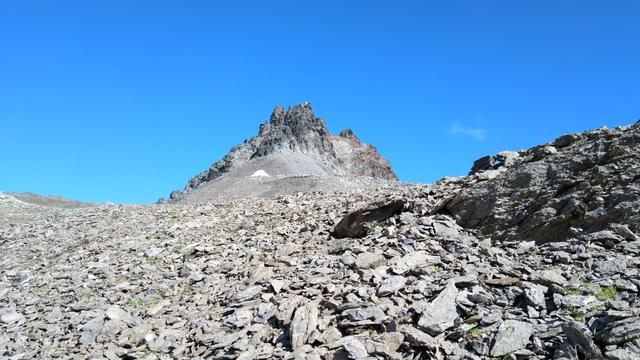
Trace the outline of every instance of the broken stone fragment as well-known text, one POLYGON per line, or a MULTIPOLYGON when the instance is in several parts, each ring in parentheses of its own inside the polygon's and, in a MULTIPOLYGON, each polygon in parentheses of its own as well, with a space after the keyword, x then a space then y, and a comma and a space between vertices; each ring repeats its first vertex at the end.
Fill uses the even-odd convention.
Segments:
POLYGON ((287 297, 280 301, 276 314, 276 318, 280 324, 285 325, 289 324, 297 307, 301 300, 297 297, 287 297))
POLYGON ((503 277, 505 278, 500 278, 488 279, 484 281, 486 285, 501 286, 512 286, 520 282, 520 279, 515 277, 503 277))
POLYGON ((491 356, 498 357, 513 353, 526 347, 529 342, 529 340, 534 331, 533 325, 524 322, 513 320, 506 320, 499 328, 493 345, 491 351, 491 356))
MULTIPOLYGON (((608 248, 612 248, 619 243, 623 241, 626 238, 622 236, 613 231, 609 230, 604 230, 596 232, 584 236, 584 240, 591 242, 599 243, 608 248)), ((618 228, 619 231, 624 228, 618 228)))
POLYGON ((350 309, 343 312, 342 315, 349 319, 351 321, 358 322, 368 320, 378 323, 380 323, 387 318, 386 314, 379 307, 375 306, 370 306, 366 308, 350 309))
POLYGON ((381 253, 375 253, 365 252, 358 255, 355 261, 355 265, 357 269, 362 270, 366 270, 375 268, 386 264, 386 259, 381 253))
POLYGON ((598 333, 596 338, 603 343, 610 345, 616 345, 634 340, 640 338, 640 317, 632 317, 624 320, 616 321, 610 324, 604 329, 598 333))
POLYGON ((131 320, 131 315, 116 305, 113 305, 107 309, 106 314, 105 314, 108 319, 113 320, 121 320, 125 322, 130 322, 131 320))
POLYGON ((438 346, 438 341, 428 334, 419 330, 414 327, 410 325, 404 325, 400 329, 405 338, 411 345, 419 347, 425 347, 431 349, 436 349, 438 346))
POLYGON ((441 293, 430 303, 426 306, 418 322, 418 326, 434 336, 439 334, 454 326, 459 318, 457 310, 456 301, 458 291, 453 281, 450 281, 441 293))
POLYGON ((352 336, 342 338, 342 345, 345 351, 349 354, 349 358, 355 360, 364 359, 368 357, 368 353, 364 344, 356 337, 352 336))
POLYGON ((565 277, 556 270, 544 270, 542 271, 537 271, 531 275, 531 281, 547 286, 554 285, 563 286, 567 286, 567 281, 565 277))
POLYGON ((602 360, 603 358, 601 351, 594 342, 588 329, 575 322, 562 324, 563 331, 569 343, 576 347, 577 351, 587 358, 595 360, 602 360))
POLYGON ((630 241, 639 241, 640 237, 630 230, 628 225, 614 224, 610 224, 609 227, 615 232, 619 235, 630 241))
POLYGON ((258 296, 262 290, 261 286, 256 285, 254 286, 250 286, 234 295, 231 300, 238 303, 246 301, 254 298, 258 296))
POLYGON ((5 323, 9 324, 18 322, 24 319, 24 316, 13 309, 9 308, 4 309, 0 310, 0 322, 5 323))
POLYGON ((406 283, 406 278, 402 276, 392 276, 382 281, 377 291, 377 296, 384 296, 395 293, 404 287, 406 283))
POLYGON ((524 290, 525 294, 525 298, 527 302, 527 304, 539 310, 546 309, 546 302, 545 295, 547 291, 547 287, 541 285, 535 284, 528 284, 528 287, 524 290))
POLYGON ((397 351, 400 347, 404 341, 404 335, 399 332, 389 332, 381 334, 381 341, 387 346, 388 350, 392 353, 397 351))
POLYGON ((309 303, 298 308, 291 323, 291 346, 294 351, 300 349, 309 339, 312 332, 316 329, 318 317, 318 307, 316 303, 309 303))
POLYGON ((439 256, 433 256, 424 251, 414 251, 416 252, 411 252, 405 255, 401 258, 396 260, 391 266, 393 273, 399 275, 403 275, 414 269, 419 269, 428 266, 442 262, 439 256))
POLYGON ((86 345, 95 343, 97 337, 102 329, 104 324, 104 320, 103 316, 99 316, 89 321, 83 325, 80 329, 81 330, 79 339, 78 343, 82 345, 86 345))

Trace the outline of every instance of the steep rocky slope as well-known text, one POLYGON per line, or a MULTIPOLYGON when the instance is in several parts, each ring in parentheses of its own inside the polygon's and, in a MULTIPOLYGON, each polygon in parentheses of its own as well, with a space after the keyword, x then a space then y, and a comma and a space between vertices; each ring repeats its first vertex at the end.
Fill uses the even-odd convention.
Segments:
POLYGON ((503 153, 477 161, 470 176, 443 179, 430 186, 386 182, 329 193, 321 191, 217 203, 184 203, 143 206, 103 206, 53 213, 0 227, 0 358, 209 359, 640 359, 640 238, 637 153, 639 125, 561 137, 552 143, 517 153, 503 153))
POLYGON ((565 135, 552 142, 522 152, 507 152, 477 160, 471 174, 483 182, 466 188, 454 196, 444 207, 445 212, 451 214, 462 227, 479 229, 481 235, 517 240, 556 241, 574 237, 583 239, 596 237, 616 243, 626 236, 627 231, 613 225, 617 222, 623 221, 637 229, 640 219, 640 124, 622 128, 610 129, 604 128, 580 134, 565 135))
POLYGON ((22 202, 29 204, 62 209, 71 209, 94 206, 96 204, 69 199, 59 196, 45 196, 28 192, 18 193, 9 192, 11 193, 4 193, 5 196, 9 196, 22 202))
POLYGON ((277 105, 268 122, 260 125, 259 134, 236 146, 221 160, 213 164, 210 168, 189 180, 184 190, 172 192, 169 201, 195 201, 228 200, 250 197, 260 197, 291 194, 293 190, 302 191, 318 189, 327 191, 343 189, 355 181, 361 186, 369 180, 377 185, 380 180, 398 180, 391 166, 378 152, 375 147, 361 143, 352 130, 346 130, 335 136, 330 133, 323 119, 316 118, 309 102, 286 109, 277 105), (257 171, 264 171, 264 176, 259 177, 251 176, 257 171))

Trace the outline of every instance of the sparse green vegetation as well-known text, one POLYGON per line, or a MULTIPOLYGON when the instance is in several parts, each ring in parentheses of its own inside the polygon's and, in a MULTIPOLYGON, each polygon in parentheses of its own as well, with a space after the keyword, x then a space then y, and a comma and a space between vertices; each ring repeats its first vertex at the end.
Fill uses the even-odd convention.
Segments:
POLYGON ((159 257, 146 257, 144 261, 146 264, 153 265, 157 265, 161 263, 162 261, 163 260, 159 257))
POLYGON ((193 288, 192 284, 186 284, 180 291, 180 299, 182 299, 186 297, 188 297, 194 294, 195 292, 194 288, 193 288))
POLYGON ((174 245, 174 246, 172 250, 177 253, 182 251, 184 249, 184 245, 182 244, 178 244, 174 245))
POLYGON ((434 273, 440 273, 442 269, 437 265, 439 264, 432 264, 431 269, 433 274, 434 273))
POLYGON ((575 288, 573 289, 569 289, 565 291, 565 295, 573 296, 582 295, 582 290, 579 288, 575 288))
POLYGON ((378 332, 379 331, 378 327, 371 325, 369 325, 364 328, 368 333, 370 337, 374 337, 378 332))
POLYGON ((607 287, 602 288, 598 291, 596 296, 601 300, 614 300, 617 298, 618 294, 618 290, 616 286, 612 285, 607 287))
POLYGON ((143 352, 141 356, 142 359, 146 359, 150 357, 155 357, 155 353, 150 350, 147 347, 143 352))
POLYGON ((467 332, 465 336, 466 339, 472 339, 479 338, 482 334, 483 333, 482 329, 478 327, 474 327, 467 332))
POLYGON ((92 289, 87 288, 87 289, 82 290, 78 295, 78 299, 87 301, 95 296, 99 296, 101 293, 101 289, 96 288, 92 289))
POLYGON ((47 292, 48 292, 51 287, 52 286, 48 283, 44 283, 40 285, 35 287, 34 290, 36 293, 41 294, 47 292))
POLYGON ((599 289, 599 287, 598 286, 591 283, 582 283, 579 287, 566 290, 565 295, 575 296, 582 295, 586 293, 593 293, 594 291, 599 289))
POLYGON ((157 294, 149 297, 142 297, 134 298, 130 299, 127 303, 127 307, 131 309, 142 308, 144 308, 152 306, 157 304, 162 299, 162 295, 157 294))

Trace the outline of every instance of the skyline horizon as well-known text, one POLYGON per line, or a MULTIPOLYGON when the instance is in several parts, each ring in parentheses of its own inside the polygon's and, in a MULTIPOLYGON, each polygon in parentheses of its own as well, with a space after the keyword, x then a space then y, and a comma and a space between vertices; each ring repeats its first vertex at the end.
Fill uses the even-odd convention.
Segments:
POLYGON ((504 150, 519 150, 547 142, 560 135, 606 126, 613 127, 634 123, 640 116, 640 70, 636 59, 640 58, 640 2, 577 0, 549 4, 526 0, 515 3, 499 0, 469 3, 408 0, 399 4, 378 0, 366 2, 330 0, 317 2, 239 0, 231 3, 196 0, 188 4, 152 0, 102 2, 25 0, 0 4, 0 190, 57 195, 91 202, 150 203, 184 186, 188 178, 206 169, 242 140, 253 136, 277 104, 289 106, 309 100, 334 134, 349 127, 366 143, 376 146, 403 181, 431 183, 442 177, 465 175, 475 159, 504 150))
MULTIPOLYGON (((58 197, 63 199, 96 204, 137 205, 150 205, 168 199, 170 194, 160 195, 155 202, 116 202, 111 200, 107 200, 98 202, 87 199, 83 199, 68 197, 62 194, 54 193, 41 193, 28 190, 22 191, 13 191, 0 188, 0 192, 9 193, 23 193, 49 197, 58 197)), ((545 142, 531 146, 514 149, 504 149, 500 151, 522 151, 534 146, 550 143, 557 138, 564 135, 590 131, 609 126, 604 125, 602 126, 564 134, 559 134, 545 142)), ((411 181, 404 180, 399 176, 398 182, 412 184, 429 185, 447 177, 467 176, 466 172, 465 174, 445 175, 431 182, 411 181)), ((275 105, 270 113, 281 105, 286 110, 290 109, 296 106, 307 103, 313 107, 313 102, 306 100, 299 103, 290 105, 280 104, 275 105)), ((357 131, 347 127, 338 131, 330 130, 332 136, 337 136, 341 131, 348 130, 353 130, 356 136, 360 137, 357 131)), ((640 123, 640 118, 627 124, 623 124, 611 127, 609 128, 617 128, 630 126, 640 123)), ((385 156, 383 151, 375 144, 370 143, 365 140, 359 139, 363 140, 363 144, 373 145, 378 149, 383 157, 388 160, 385 156)), ((271 121, 267 117, 267 120, 260 121, 257 125, 258 130, 262 124, 267 124, 271 121)), ((316 114, 316 119, 324 120, 330 129, 330 123, 323 117, 316 114)), ((469 160, 468 169, 471 170, 474 161, 480 158, 469 160)), ((185 185, 191 177, 195 176, 198 172, 187 176, 184 181, 185 185)), ((220 160, 226 155, 226 153, 217 159, 212 161, 211 165, 220 160)), ((249 138, 238 141, 236 145, 246 142, 249 138)), ((397 172, 392 162, 390 162, 393 170, 397 175, 397 172)), ((184 190, 184 186, 181 188, 175 189, 171 191, 184 190)), ((483 156, 492 156, 497 154, 497 152, 493 154, 487 154, 483 156)), ((204 172, 208 167, 202 169, 204 172)), ((251 137, 257 136, 257 130, 256 134, 251 137)), ((450 129, 449 132, 455 132, 450 129)), ((233 149, 235 145, 228 150, 233 149)))

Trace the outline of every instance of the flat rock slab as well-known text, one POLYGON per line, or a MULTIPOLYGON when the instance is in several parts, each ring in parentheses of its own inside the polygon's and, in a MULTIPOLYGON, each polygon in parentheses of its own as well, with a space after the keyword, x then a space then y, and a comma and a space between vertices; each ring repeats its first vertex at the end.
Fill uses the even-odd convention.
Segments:
POLYGON ((603 331, 598 334, 597 338, 602 342, 608 345, 616 345, 631 341, 640 338, 640 317, 634 317, 614 322, 608 325, 603 331))
POLYGON ((365 252, 358 255, 356 259, 355 264, 356 268, 360 270, 366 270, 375 268, 386 264, 386 258, 382 254, 376 253, 365 252))
POLYGON ((534 331, 534 328, 532 324, 513 320, 506 320, 500 327, 495 338, 494 344, 491 350, 491 356, 498 357, 506 355, 525 348, 529 342, 529 340, 534 331))
POLYGON ((406 278, 402 276, 392 276, 382 281, 377 291, 377 296, 384 296, 392 294, 401 289, 405 286, 406 282, 406 278))
POLYGON ((412 270, 421 268, 429 265, 441 263, 441 258, 438 256, 429 255, 426 251, 416 251, 407 254, 402 257, 395 262, 391 267, 393 272, 398 275, 402 275, 407 273, 412 270))

